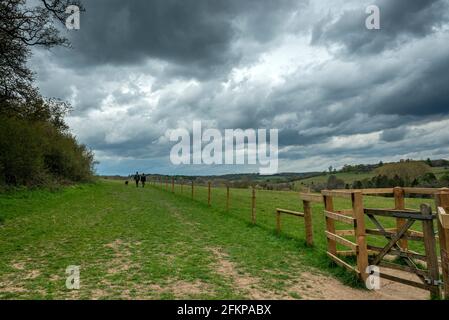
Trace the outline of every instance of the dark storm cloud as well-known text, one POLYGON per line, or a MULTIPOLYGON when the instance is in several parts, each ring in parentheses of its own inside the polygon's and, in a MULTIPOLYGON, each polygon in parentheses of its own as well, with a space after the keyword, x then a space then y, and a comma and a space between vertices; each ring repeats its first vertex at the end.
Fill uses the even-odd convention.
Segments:
POLYGON ((330 2, 289 0, 281 1, 193 0, 181 1, 167 0, 141 1, 95 0, 86 2, 86 13, 82 16, 81 30, 69 33, 74 48, 70 51, 57 50, 53 53, 41 53, 32 58, 39 85, 45 95, 63 98, 73 103, 75 109, 69 122, 79 139, 97 152, 106 173, 115 173, 107 170, 130 170, 135 165, 148 171, 143 165, 147 161, 160 171, 173 171, 167 160, 172 144, 167 139, 167 130, 180 126, 190 129, 193 120, 211 121, 206 125, 219 129, 278 128, 281 159, 294 164, 289 171, 315 170, 348 163, 369 162, 427 155, 446 156, 448 152, 449 132, 442 123, 449 117, 449 47, 448 0, 430 1, 381 0, 372 2, 381 7, 381 31, 368 31, 365 27, 365 6, 358 0, 339 1, 328 11, 330 2))
POLYGON ((71 41, 78 57, 66 62, 70 64, 75 63, 84 67, 105 64, 138 64, 149 58, 157 59, 174 64, 167 69, 168 73, 199 77, 206 77, 222 68, 238 61, 241 55, 239 51, 232 47, 234 40, 241 36, 243 30, 251 39, 262 42, 268 41, 274 37, 283 17, 289 9, 299 6, 307 1, 284 0, 280 1, 266 0, 262 1, 256 0, 243 1, 237 0, 189 0, 179 1, 171 0, 131 1, 113 0, 85 1, 86 12, 82 15, 82 28, 76 33, 71 33, 71 41))
POLYGON ((387 49, 392 49, 412 38, 423 37, 434 32, 436 28, 447 22, 449 18, 449 1, 445 0, 427 0, 423 1, 397 0, 378 0, 371 3, 379 6, 380 12, 381 30, 369 30, 365 28, 365 21, 368 15, 365 12, 365 7, 361 4, 359 8, 345 11, 337 21, 329 23, 330 17, 321 21, 315 25, 312 35, 312 44, 324 44, 339 43, 344 45, 347 53, 354 54, 376 54, 387 49))
POLYGON ((406 128, 396 128, 392 129, 388 129, 383 131, 381 135, 381 140, 385 141, 386 142, 394 142, 400 140, 402 140, 406 135, 408 131, 408 129, 406 128))
MULTIPOLYGON (((422 70, 415 70, 418 75, 411 75, 410 77, 401 79, 402 84, 392 93, 376 100, 372 104, 371 108, 374 112, 391 114, 425 116, 430 115, 447 114, 449 107, 449 91, 447 89, 449 82, 449 52, 442 56, 436 56, 429 65, 425 66, 422 70)), ((419 63, 416 64, 417 69, 419 69, 419 63)))

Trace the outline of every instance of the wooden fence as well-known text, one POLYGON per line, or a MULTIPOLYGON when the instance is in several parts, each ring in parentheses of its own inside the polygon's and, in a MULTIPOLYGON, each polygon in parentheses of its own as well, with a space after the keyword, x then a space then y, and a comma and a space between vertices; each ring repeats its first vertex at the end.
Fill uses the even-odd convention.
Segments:
MULTIPOLYGON (((327 241, 327 256, 338 265, 356 274, 363 282, 369 277, 368 266, 378 266, 382 268, 381 277, 390 280, 428 290, 433 298, 440 298, 442 292, 445 299, 449 299, 449 189, 419 188, 405 188, 397 187, 393 188, 361 189, 357 190, 323 190, 321 194, 299 193, 299 198, 302 202, 304 212, 288 209, 276 208, 274 212, 277 232, 281 233, 281 215, 289 215, 304 219, 306 243, 309 247, 314 245, 312 215, 312 203, 324 203, 325 234, 327 241), (405 201, 406 194, 419 195, 432 195, 435 200, 435 214, 428 205, 422 205, 419 211, 406 208, 405 201), (388 195, 394 197, 394 208, 364 208, 364 199, 365 195, 388 195), (417 275, 418 282, 386 273, 384 269, 400 270, 417 275), (424 254, 410 250, 408 241, 418 241, 423 243, 424 249, 424 254), (350 208, 336 209, 334 202, 335 198, 347 199, 350 204, 350 208), (387 244, 381 248, 370 242, 369 236, 375 236, 384 238, 387 244), (396 228, 387 228, 382 225, 388 219, 394 219, 396 228), (410 229, 416 223, 422 224, 422 231, 410 229), (355 257, 355 265, 348 260, 349 255, 355 257), (372 228, 365 227, 368 221, 376 227, 372 228), (347 229, 340 229, 336 226, 349 225, 347 229), (346 247, 346 250, 337 250, 338 246, 346 247), (438 230, 438 237, 434 228, 436 223, 438 230), (439 252, 437 252, 437 240, 439 244, 439 252), (389 258, 396 257, 399 262, 389 258)), ((256 189, 252 187, 249 200, 251 204, 249 215, 252 223, 256 225, 256 189)), ((206 185, 207 191, 207 205, 211 206, 213 201, 212 192, 212 184, 209 180, 206 185)), ((226 195, 225 210, 229 212, 231 205, 231 196, 230 187, 226 185, 226 195)), ((191 198, 196 199, 195 182, 191 179, 191 198)), ((153 185, 163 187, 163 178, 154 179, 153 185)), ((171 192, 175 192, 175 179, 171 177, 171 192)), ((184 192, 184 185, 190 182, 180 181, 181 194, 184 192)), ((169 178, 165 178, 165 190, 169 190, 169 178)))
MULTIPOLYGON (((212 194, 213 190, 212 184, 209 180, 204 184, 196 184, 194 180, 182 180, 176 181, 175 177, 167 178, 158 177, 160 178, 153 178, 150 183, 155 186, 159 186, 163 188, 165 182, 165 190, 169 191, 169 184, 171 184, 171 192, 175 193, 175 185, 180 185, 180 193, 184 193, 184 186, 190 185, 191 193, 191 199, 195 200, 196 196, 196 187, 200 186, 200 185, 207 188, 207 202, 208 206, 212 206, 213 198, 212 194)), ((314 202, 322 202, 322 196, 303 193, 300 193, 300 198, 303 203, 304 213, 300 212, 297 216, 304 218, 305 223, 306 243, 312 247, 313 244, 312 208, 310 203, 314 202)), ((257 189, 251 186, 250 203, 251 201, 250 219, 253 224, 256 224, 257 220, 256 204, 257 202, 257 189)), ((225 185, 226 191, 225 211, 229 211, 231 206, 231 194, 229 185, 225 185)), ((293 210, 281 209, 276 209, 275 213, 289 214, 289 212, 294 212, 293 210)), ((277 221, 279 220, 278 226, 280 223, 280 218, 277 221)))
MULTIPOLYGON (((150 184, 154 186, 160 186, 160 188, 164 188, 164 180, 165 182, 165 190, 169 191, 169 182, 171 186, 171 192, 175 194, 175 185, 179 185, 182 193, 184 193, 184 187, 188 182, 191 187, 191 199, 194 200, 196 195, 195 188, 201 184, 195 184, 194 180, 188 180, 191 182, 183 181, 185 180, 178 181, 173 177, 168 177, 164 178, 155 178, 150 181, 150 184)), ((251 196, 251 220, 254 225, 256 222, 256 188, 252 187, 251 196)), ((201 185, 207 188, 207 202, 208 206, 212 206, 212 191, 213 189, 211 181, 208 181, 205 185, 201 185)), ((226 202, 225 207, 226 211, 229 211, 231 203, 231 198, 230 187, 226 184, 226 202)))
POLYGON ((390 188, 385 189, 347 190, 322 190, 323 199, 325 208, 324 212, 326 223, 326 236, 328 240, 327 254, 335 263, 357 274, 364 281, 369 276, 367 266, 378 266, 383 268, 380 277, 423 289, 428 290, 433 298, 441 298, 441 287, 443 287, 444 297, 449 300, 449 265, 448 258, 449 238, 448 227, 449 189, 409 188, 390 188), (391 209, 365 208, 363 204, 363 196, 372 194, 390 194, 394 196, 395 202, 395 207, 391 209), (405 208, 405 194, 434 195, 437 214, 433 214, 430 206, 423 204, 419 211, 405 208), (415 281, 387 273, 383 269, 401 270, 416 275, 419 281, 415 281), (334 209, 334 198, 344 198, 351 201, 351 209, 339 210, 334 209), (384 237, 388 243, 383 248, 370 243, 367 235, 384 237), (424 246, 424 254, 410 250, 408 241, 421 241, 424 246), (381 224, 388 219, 395 219, 397 228, 386 228, 381 224), (437 238, 440 242, 441 267, 443 281, 440 280, 438 255, 437 250, 437 238), (351 225, 351 229, 336 230, 335 223, 351 225), (344 260, 348 256, 356 256, 356 267, 344 260), (422 231, 412 230, 411 227, 417 222, 422 224, 422 231), (376 228, 365 228, 367 218, 376 228), (435 220, 438 225, 439 237, 437 237, 434 228, 435 220), (337 244, 345 247, 350 250, 337 250, 337 244), (400 262, 390 259, 386 257, 396 257, 400 262), (348 235, 355 240, 348 239, 348 235))

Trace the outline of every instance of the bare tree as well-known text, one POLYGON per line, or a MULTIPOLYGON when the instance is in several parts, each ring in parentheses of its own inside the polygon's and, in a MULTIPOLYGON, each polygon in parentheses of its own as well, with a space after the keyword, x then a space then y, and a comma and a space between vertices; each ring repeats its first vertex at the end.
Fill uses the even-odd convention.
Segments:
POLYGON ((37 90, 32 86, 33 77, 32 73, 26 64, 31 54, 31 47, 38 46, 49 48, 55 46, 69 46, 69 41, 61 35, 59 27, 65 22, 67 15, 65 11, 68 5, 75 4, 82 8, 79 2, 66 0, 37 0, 30 4, 30 1, 22 0, 0 0, 0 106, 2 109, 7 107, 14 108, 17 102, 23 102, 36 96, 37 90))

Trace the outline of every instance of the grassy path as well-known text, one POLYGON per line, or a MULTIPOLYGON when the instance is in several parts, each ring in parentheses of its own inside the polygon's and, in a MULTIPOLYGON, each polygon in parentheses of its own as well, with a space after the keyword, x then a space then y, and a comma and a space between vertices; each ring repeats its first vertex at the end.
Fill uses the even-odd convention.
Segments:
MULTIPOLYGON (((175 298, 222 299, 245 298, 328 298, 321 288, 328 286, 345 288, 331 276, 337 276, 340 280, 349 281, 350 277, 340 269, 331 267, 324 253, 324 240, 317 236, 317 246, 313 249, 305 247, 298 220, 286 220, 286 234, 278 237, 271 226, 274 221, 269 208, 276 205, 276 201, 293 205, 297 198, 287 193, 269 193, 271 199, 259 202, 260 222, 258 226, 250 226, 246 220, 246 190, 234 194, 234 206, 241 200, 243 204, 227 213, 216 207, 209 208, 202 203, 152 187, 141 189, 115 182, 102 181, 95 184, 71 187, 55 193, 39 191, 0 196, 0 298, 41 299, 170 299, 175 298), (70 265, 79 265, 81 272, 81 290, 71 291, 65 288, 65 268, 70 265)), ((319 233, 320 224, 315 223, 319 233)), ((218 200, 220 196, 216 194, 214 200, 218 200)), ((348 288, 356 293, 360 291, 348 288)))

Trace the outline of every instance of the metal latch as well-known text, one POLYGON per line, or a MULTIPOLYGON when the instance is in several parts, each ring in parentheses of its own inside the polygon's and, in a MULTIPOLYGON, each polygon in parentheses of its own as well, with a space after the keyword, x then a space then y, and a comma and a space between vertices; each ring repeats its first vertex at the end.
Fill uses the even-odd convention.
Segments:
POLYGON ((434 280, 430 278, 425 278, 426 283, 430 285, 439 286, 443 285, 445 283, 441 280, 434 280))

